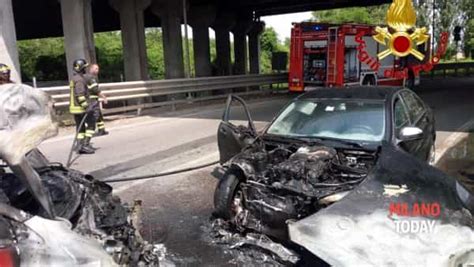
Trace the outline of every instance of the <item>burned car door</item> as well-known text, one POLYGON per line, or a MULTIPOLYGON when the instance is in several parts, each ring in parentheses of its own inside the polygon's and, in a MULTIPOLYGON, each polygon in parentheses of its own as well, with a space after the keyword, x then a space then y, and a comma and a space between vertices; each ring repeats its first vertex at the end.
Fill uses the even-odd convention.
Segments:
POLYGON ((229 95, 227 99, 226 106, 221 123, 218 128, 218 144, 220 156, 220 163, 222 164, 226 162, 241 151, 245 146, 252 142, 254 137, 257 135, 253 120, 251 118, 247 105, 243 99, 234 95, 229 95), (239 125, 241 126, 236 125, 230 121, 231 110, 232 104, 234 101, 239 103, 243 109, 245 118, 248 122, 247 126, 239 125))
POLYGON ((431 140, 432 130, 430 127, 431 123, 427 115, 427 111, 424 106, 414 93, 407 91, 402 91, 401 95, 408 111, 409 117, 410 115, 411 126, 422 130, 423 131, 420 137, 412 140, 407 141, 407 143, 410 143, 411 149, 410 153, 423 160, 426 160, 426 155, 428 155, 428 152, 431 147, 431 140))
MULTIPOLYGON (((423 137, 420 141, 420 158, 425 159, 429 157, 430 151, 432 147, 435 140, 435 130, 434 117, 429 107, 414 93, 409 91, 402 92, 402 97, 405 99, 411 99, 412 105, 418 114, 421 114, 416 122, 416 127, 417 127, 423 130, 423 137)), ((410 101, 405 101, 408 103, 410 101)))
POLYGON ((410 121, 407 109, 406 108, 400 97, 399 96, 395 98, 395 99, 393 107, 393 126, 395 137, 398 141, 395 145, 397 145, 401 148, 407 152, 412 154, 414 150, 413 148, 413 144, 409 142, 400 142, 399 136, 400 137, 401 130, 410 125, 410 121))

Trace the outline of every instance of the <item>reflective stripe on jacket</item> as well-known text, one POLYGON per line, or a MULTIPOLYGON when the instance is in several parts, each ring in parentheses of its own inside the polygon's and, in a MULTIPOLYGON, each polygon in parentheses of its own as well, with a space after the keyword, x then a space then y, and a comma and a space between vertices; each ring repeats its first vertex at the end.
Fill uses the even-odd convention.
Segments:
POLYGON ((98 99, 101 91, 100 91, 98 82, 95 76, 89 74, 85 76, 85 77, 87 81, 87 86, 90 96, 91 99, 98 99))
POLYGON ((89 93, 87 87, 87 83, 85 79, 81 74, 75 74, 70 82, 70 101, 69 110, 71 114, 80 114, 85 113, 86 109, 89 104, 89 93))

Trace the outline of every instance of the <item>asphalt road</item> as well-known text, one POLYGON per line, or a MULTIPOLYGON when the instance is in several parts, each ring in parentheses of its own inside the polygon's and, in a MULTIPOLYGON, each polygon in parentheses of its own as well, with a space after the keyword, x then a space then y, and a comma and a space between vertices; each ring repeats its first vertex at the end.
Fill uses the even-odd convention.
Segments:
MULTIPOLYGON (((157 112, 138 118, 117 120, 107 123, 111 135, 94 139, 94 144, 98 149, 95 155, 82 156, 74 161, 73 168, 89 173, 100 179, 141 175, 190 167, 217 160, 219 155, 216 140, 216 134, 224 106, 223 100, 220 104, 174 112, 157 112)), ((200 170, 151 180, 114 184, 115 191, 126 201, 143 200, 145 209, 144 228, 145 236, 156 242, 164 242, 170 253, 176 255, 179 265, 225 265, 231 262, 231 257, 218 247, 205 242, 205 229, 213 209, 212 201, 214 189, 219 175, 219 169, 214 166, 200 170)), ((420 95, 435 111, 438 132, 437 150, 444 150, 448 141, 460 129, 474 119, 474 78, 462 78, 424 80, 422 86, 417 91, 420 95)), ((279 96, 265 99, 250 99, 249 106, 253 117, 261 128, 294 96, 279 96)), ((51 161, 65 162, 72 140, 72 132, 67 130, 60 136, 47 141, 41 145, 41 149, 51 161)), ((233 115, 239 120, 245 119, 241 110, 236 110, 233 115)))

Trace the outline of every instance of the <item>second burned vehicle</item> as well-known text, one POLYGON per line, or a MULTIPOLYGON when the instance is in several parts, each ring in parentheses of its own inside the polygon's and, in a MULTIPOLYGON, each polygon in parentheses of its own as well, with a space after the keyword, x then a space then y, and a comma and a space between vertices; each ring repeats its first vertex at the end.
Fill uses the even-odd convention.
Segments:
POLYGON ((253 122, 243 100, 235 96, 229 97, 223 119, 218 131, 218 139, 221 161, 227 168, 215 191, 214 202, 217 215, 232 222, 238 229, 256 231, 284 240, 288 238, 287 223, 304 218, 342 199, 363 182, 378 160, 383 143, 399 148, 424 161, 429 161, 433 158, 435 137, 434 118, 430 109, 411 91, 403 88, 379 87, 361 87, 348 89, 326 89, 314 91, 303 95, 291 102, 283 110, 261 133, 257 133, 253 122), (248 127, 236 126, 229 121, 232 101, 240 102, 244 107, 249 123, 248 127))
POLYGON ((59 163, 52 163, 36 148, 39 144, 57 133, 57 127, 53 120, 51 107, 48 97, 41 91, 21 84, 0 84, 0 171, 0 266, 157 266, 162 264, 164 246, 150 243, 141 236, 141 201, 136 201, 133 206, 122 202, 113 192, 113 187, 89 175, 66 167, 59 163))

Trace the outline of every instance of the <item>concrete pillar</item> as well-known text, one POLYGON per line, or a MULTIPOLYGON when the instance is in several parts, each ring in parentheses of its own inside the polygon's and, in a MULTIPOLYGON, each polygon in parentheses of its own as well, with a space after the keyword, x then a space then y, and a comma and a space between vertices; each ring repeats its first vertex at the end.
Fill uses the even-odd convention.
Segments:
POLYGON ((247 74, 247 33, 249 32, 251 25, 251 20, 246 18, 240 18, 240 16, 236 24, 233 28, 232 31, 234 35, 234 70, 233 74, 238 75, 247 74))
POLYGON ((90 62, 96 62, 96 57, 95 52, 93 23, 91 5, 91 0, 60 0, 65 47, 67 65, 69 78, 71 78, 73 74, 72 65, 74 60, 82 58, 90 62))
POLYGON ((120 14, 121 32, 123 47, 124 68, 125 76, 125 80, 129 81, 140 80, 148 80, 148 70, 146 49, 144 19, 143 11, 151 4, 151 0, 109 0, 111 6, 120 14))
POLYGON ((249 51, 250 73, 252 74, 259 74, 260 72, 260 35, 263 31, 265 27, 265 23, 263 22, 257 21, 259 22, 254 22, 251 29, 248 34, 249 46, 249 51))
POLYGON ((165 67, 165 75, 166 79, 181 78, 185 77, 183 57, 183 49, 181 27, 182 12, 183 10, 182 1, 164 0, 154 0, 152 4, 152 12, 160 18, 162 27, 163 37, 163 43, 165 67))
POLYGON ((232 74, 232 70, 230 44, 230 32, 231 28, 235 25, 235 17, 232 13, 219 12, 219 14, 216 18, 212 27, 215 32, 216 44, 216 52, 217 56, 216 61, 217 69, 218 67, 217 75, 228 75, 232 74))
POLYGON ((216 12, 215 8, 209 5, 204 6, 192 6, 189 16, 189 22, 193 30, 193 46, 194 52, 195 74, 196 77, 207 77, 212 76, 209 33, 209 28, 215 19, 216 12))
POLYGON ((12 70, 11 75, 11 79, 15 82, 21 83, 20 67, 18 55, 16 35, 14 18, 12 4, 12 0, 0 0, 0 63, 7 64, 12 70))

